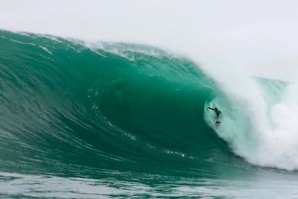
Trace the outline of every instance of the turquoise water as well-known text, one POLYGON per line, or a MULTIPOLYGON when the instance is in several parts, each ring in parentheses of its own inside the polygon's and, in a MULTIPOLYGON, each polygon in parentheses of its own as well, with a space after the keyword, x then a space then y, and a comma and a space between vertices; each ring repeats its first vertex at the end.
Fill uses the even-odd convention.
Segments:
MULTIPOLYGON (((173 55, 151 46, 120 43, 108 43, 88 44, 81 41, 60 38, 44 35, 38 35, 0 31, 0 193, 2 198, 85 198, 128 197, 145 198, 158 197, 231 198, 289 198, 298 194, 294 187, 298 184, 296 172, 259 167, 248 163, 234 151, 233 145, 220 133, 226 131, 225 125, 219 128, 214 126, 215 118, 213 112, 207 110, 207 106, 217 105, 227 115, 225 124, 234 125, 227 119, 233 104, 213 79, 203 72, 198 65, 186 58, 173 55)), ((263 90, 271 96, 272 87, 280 95, 285 83, 264 79, 260 79, 263 90)), ((241 133, 248 128, 245 124, 232 127, 241 133)), ((268 104, 275 103, 280 99, 267 97, 268 104)))

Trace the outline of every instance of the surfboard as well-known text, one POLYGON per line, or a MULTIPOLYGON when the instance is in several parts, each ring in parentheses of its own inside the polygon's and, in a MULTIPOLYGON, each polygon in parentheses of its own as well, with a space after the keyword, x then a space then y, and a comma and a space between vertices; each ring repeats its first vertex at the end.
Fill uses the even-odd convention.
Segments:
POLYGON ((215 124, 220 124, 221 122, 220 121, 216 121, 215 124))

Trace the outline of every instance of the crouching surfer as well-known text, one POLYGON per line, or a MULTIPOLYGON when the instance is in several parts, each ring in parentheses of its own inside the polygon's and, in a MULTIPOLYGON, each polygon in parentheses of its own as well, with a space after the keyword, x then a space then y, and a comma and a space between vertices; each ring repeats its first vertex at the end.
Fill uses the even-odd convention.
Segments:
POLYGON ((216 115, 216 121, 217 119, 216 123, 216 124, 220 124, 221 123, 218 119, 219 119, 220 115, 222 115, 222 113, 219 109, 215 107, 216 108, 207 107, 210 109, 214 111, 216 115))

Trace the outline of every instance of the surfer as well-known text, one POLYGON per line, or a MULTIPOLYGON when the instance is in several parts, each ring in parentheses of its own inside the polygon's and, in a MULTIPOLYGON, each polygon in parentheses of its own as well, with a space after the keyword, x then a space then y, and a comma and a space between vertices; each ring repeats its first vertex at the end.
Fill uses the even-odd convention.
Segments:
POLYGON ((216 113, 216 117, 218 120, 221 113, 222 115, 222 113, 219 109, 215 107, 216 108, 207 107, 212 110, 216 113))

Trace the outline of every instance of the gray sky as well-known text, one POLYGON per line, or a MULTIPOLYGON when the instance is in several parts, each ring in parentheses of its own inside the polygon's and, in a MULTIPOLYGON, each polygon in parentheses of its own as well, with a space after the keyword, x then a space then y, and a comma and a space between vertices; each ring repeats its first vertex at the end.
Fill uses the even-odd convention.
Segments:
POLYGON ((298 78, 298 1, 292 0, 241 0, 149 0, 55 0, 48 1, 44 0, 0 0, 0 29, 16 30, 50 34, 80 38, 85 40, 134 42, 151 44, 172 50, 172 51, 185 54, 207 66, 221 71, 227 68, 231 71, 236 69, 248 71, 253 74, 276 78, 294 80, 298 78))

